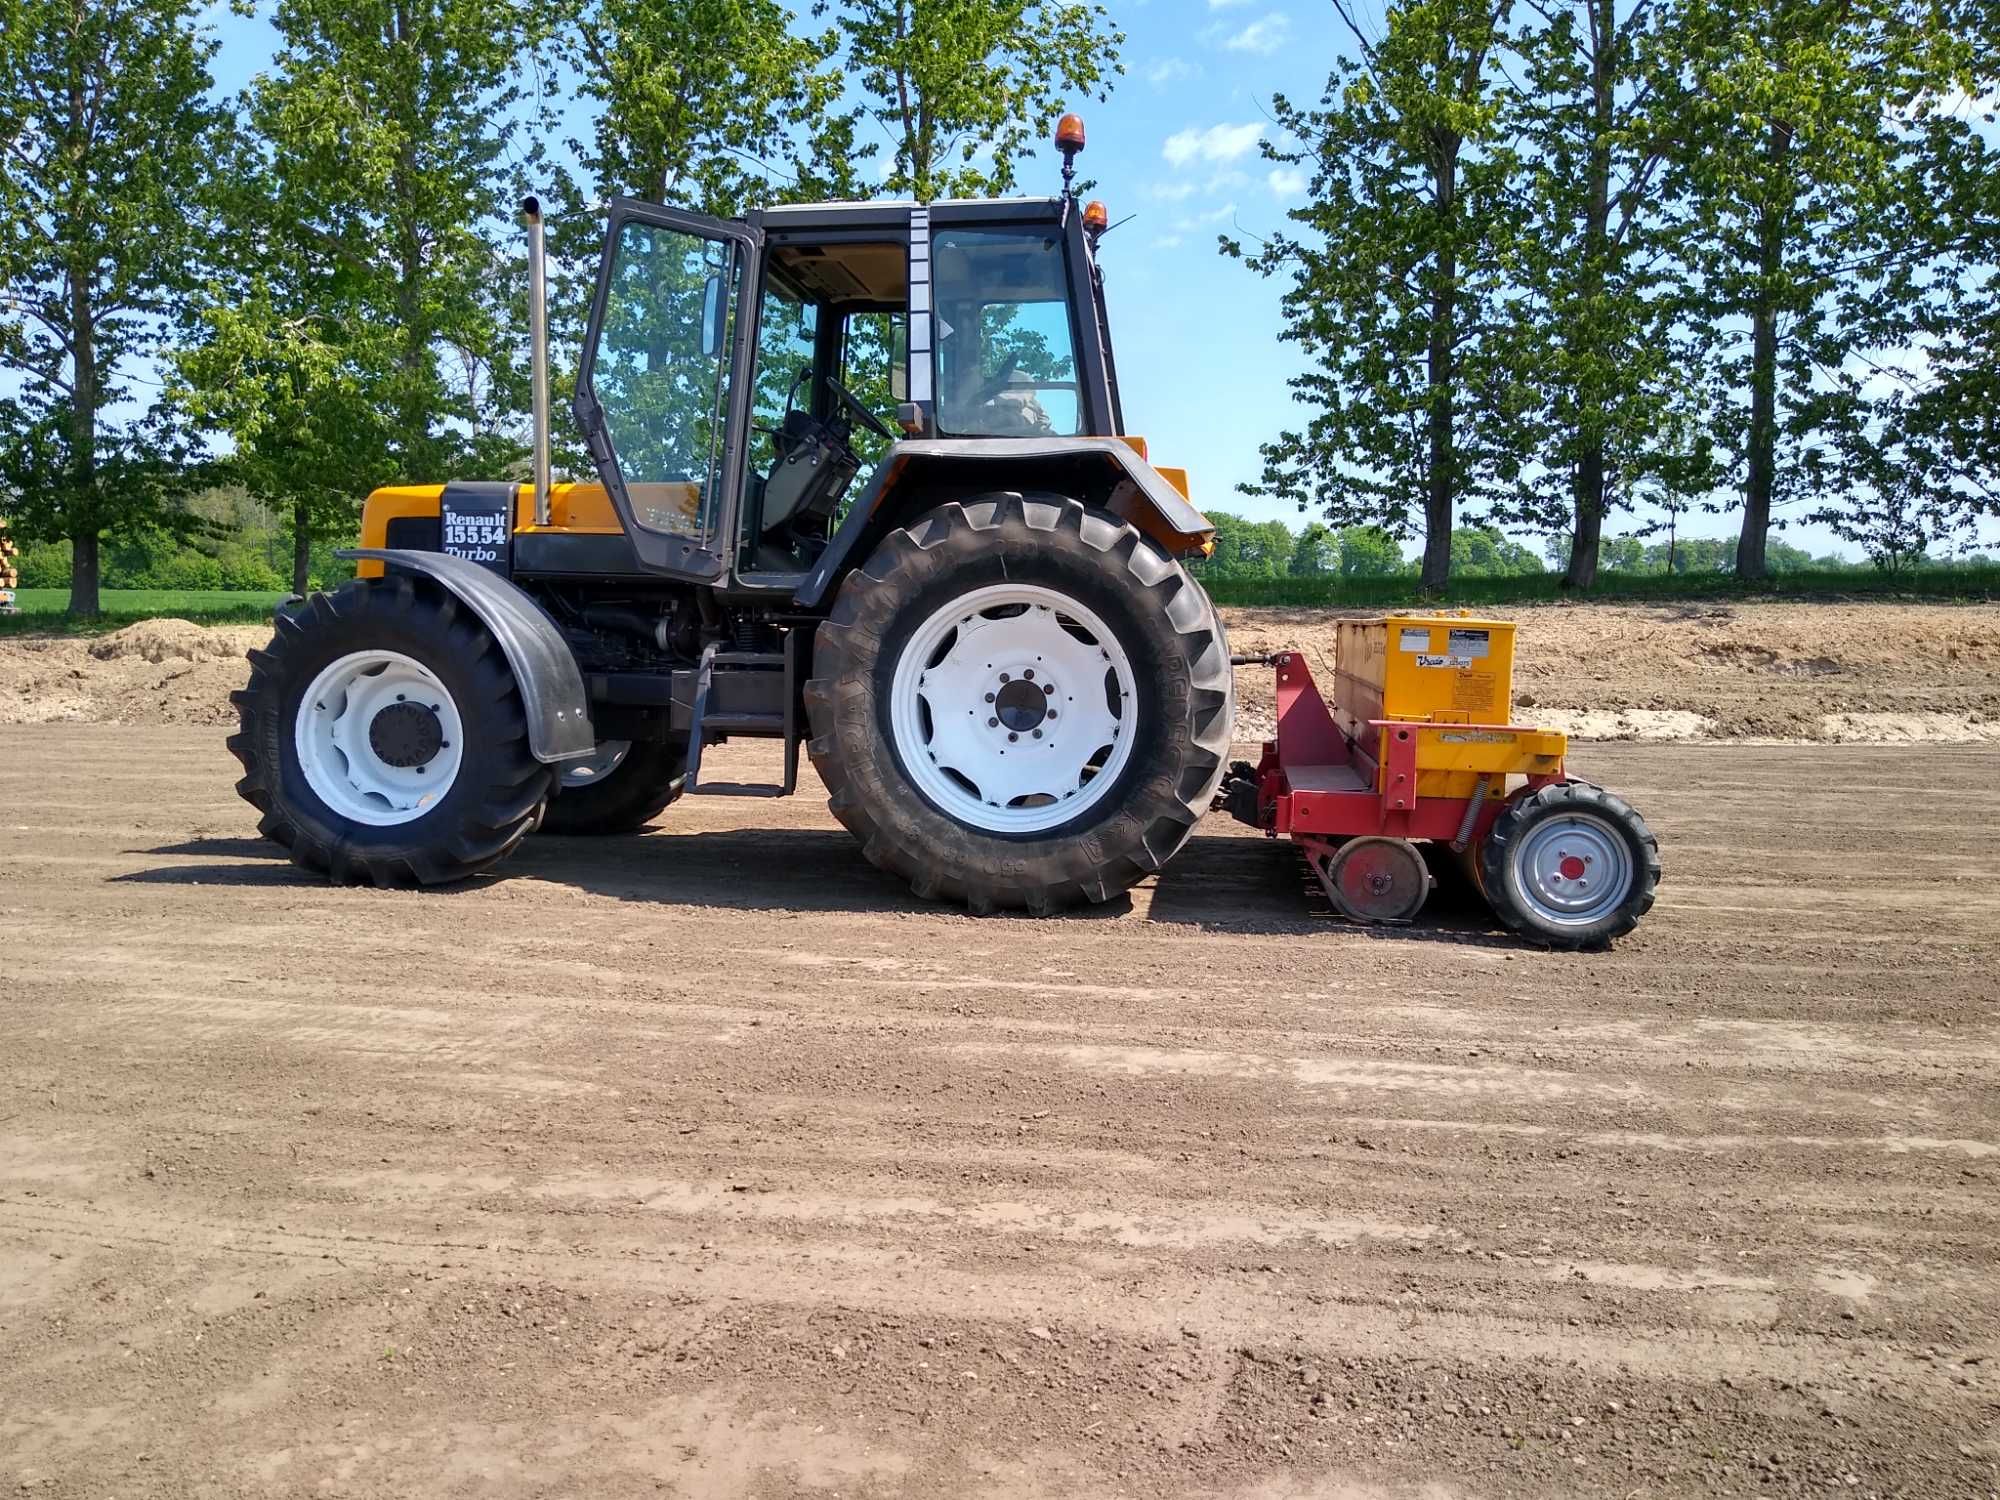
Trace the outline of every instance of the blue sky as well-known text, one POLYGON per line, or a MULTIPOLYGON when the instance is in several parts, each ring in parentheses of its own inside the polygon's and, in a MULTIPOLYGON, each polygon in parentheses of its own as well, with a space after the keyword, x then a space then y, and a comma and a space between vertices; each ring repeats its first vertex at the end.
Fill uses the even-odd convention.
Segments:
MULTIPOLYGON (((1280 339, 1282 279, 1266 280, 1216 253, 1218 232, 1270 233, 1304 192, 1304 175, 1262 159, 1257 140, 1270 129, 1270 96, 1281 92, 1297 103, 1316 102, 1344 40, 1328 0, 1108 0, 1115 23, 1126 33, 1123 74, 1107 102, 1075 101, 1089 132, 1079 174, 1094 180, 1114 222, 1133 216, 1104 240, 1102 255, 1128 429, 1147 435, 1155 461, 1188 467, 1197 505, 1301 525, 1309 519, 1290 505, 1241 495, 1235 487, 1260 473, 1259 443, 1304 420, 1286 386, 1301 357, 1280 339)), ((219 88, 232 93, 268 64, 275 43, 263 8, 247 19, 216 3, 209 16, 223 47, 213 63, 219 88)), ((1046 148, 1019 170, 1021 192, 1055 191, 1058 159, 1046 148)), ((1774 534, 1814 552, 1856 553, 1822 527, 1793 526, 1774 534)), ((1736 516, 1684 517, 1684 535, 1735 535, 1736 516)), ((1610 531, 1629 530, 1630 518, 1614 518, 1610 531)))

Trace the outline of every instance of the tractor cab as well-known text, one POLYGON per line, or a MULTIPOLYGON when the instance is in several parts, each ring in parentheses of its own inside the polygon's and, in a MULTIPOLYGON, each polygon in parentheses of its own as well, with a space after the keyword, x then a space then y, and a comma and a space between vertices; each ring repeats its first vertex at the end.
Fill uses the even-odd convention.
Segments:
POLYGON ((650 569, 741 590, 794 590, 813 570, 894 448, 1000 441, 1026 446, 1123 433, 1116 382, 1094 262, 1093 219, 1068 198, 918 204, 870 202, 772 207, 729 222, 628 200, 614 203, 574 401, 578 425, 640 563, 650 569))

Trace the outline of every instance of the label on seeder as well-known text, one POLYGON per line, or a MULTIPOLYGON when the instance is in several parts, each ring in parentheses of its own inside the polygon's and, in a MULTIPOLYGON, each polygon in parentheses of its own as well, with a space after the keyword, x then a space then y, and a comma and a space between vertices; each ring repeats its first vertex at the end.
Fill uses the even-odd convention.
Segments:
POLYGON ((1447 649, 1455 657, 1482 658, 1489 654, 1490 632, 1484 629, 1451 629, 1447 649))
POLYGON ((1426 627, 1403 627, 1400 632, 1400 650, 1409 653, 1428 653, 1431 649, 1431 631, 1426 627))
POLYGON ((511 541, 511 496, 488 500, 474 496, 455 495, 447 491, 441 506, 441 543, 443 552, 472 561, 504 575, 510 573, 509 552, 511 541))
POLYGON ((1473 663, 1470 657, 1455 655, 1418 654, 1415 665, 1420 668, 1439 668, 1462 669, 1471 667, 1473 663))

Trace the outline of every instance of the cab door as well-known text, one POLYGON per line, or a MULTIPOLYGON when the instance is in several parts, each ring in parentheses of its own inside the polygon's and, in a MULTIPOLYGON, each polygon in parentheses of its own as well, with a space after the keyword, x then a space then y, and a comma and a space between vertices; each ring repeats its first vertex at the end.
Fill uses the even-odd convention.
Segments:
POLYGON ((718 580, 726 568, 746 446, 750 345, 745 289, 756 287, 762 233, 748 225, 620 198, 611 206, 606 243, 580 363, 573 408, 583 438, 641 564, 698 583, 718 580))

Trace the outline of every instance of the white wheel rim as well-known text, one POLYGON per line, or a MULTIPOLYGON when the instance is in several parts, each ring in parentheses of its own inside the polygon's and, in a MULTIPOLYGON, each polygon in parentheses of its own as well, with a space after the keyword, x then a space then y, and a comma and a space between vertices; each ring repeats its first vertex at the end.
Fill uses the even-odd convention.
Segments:
POLYGON ((300 703, 295 726, 295 743, 301 770, 314 793, 338 816, 369 826, 391 826, 412 821, 432 809, 452 788, 463 761, 463 722, 454 700, 434 673, 413 658, 388 650, 354 652, 329 664, 314 679, 300 703))
POLYGON ((563 788, 574 788, 601 782, 621 765, 630 752, 632 742, 620 740, 600 741, 591 755, 581 759, 564 762, 560 774, 563 788))
POLYGON ((1029 834, 1055 828, 1083 814, 1106 795, 1133 754, 1138 702, 1131 665, 1124 647, 1098 616, 1059 591, 1031 585, 1002 584, 974 590, 937 610, 916 628, 898 657, 891 685, 890 720, 897 750, 914 784, 935 807, 963 825, 992 833, 1029 834))
POLYGON ((1519 843, 1514 876, 1522 901, 1547 923, 1567 927, 1591 925, 1614 912, 1629 895, 1635 869, 1630 850, 1618 829, 1606 820, 1591 814, 1575 813, 1552 817, 1534 824, 1519 843))

